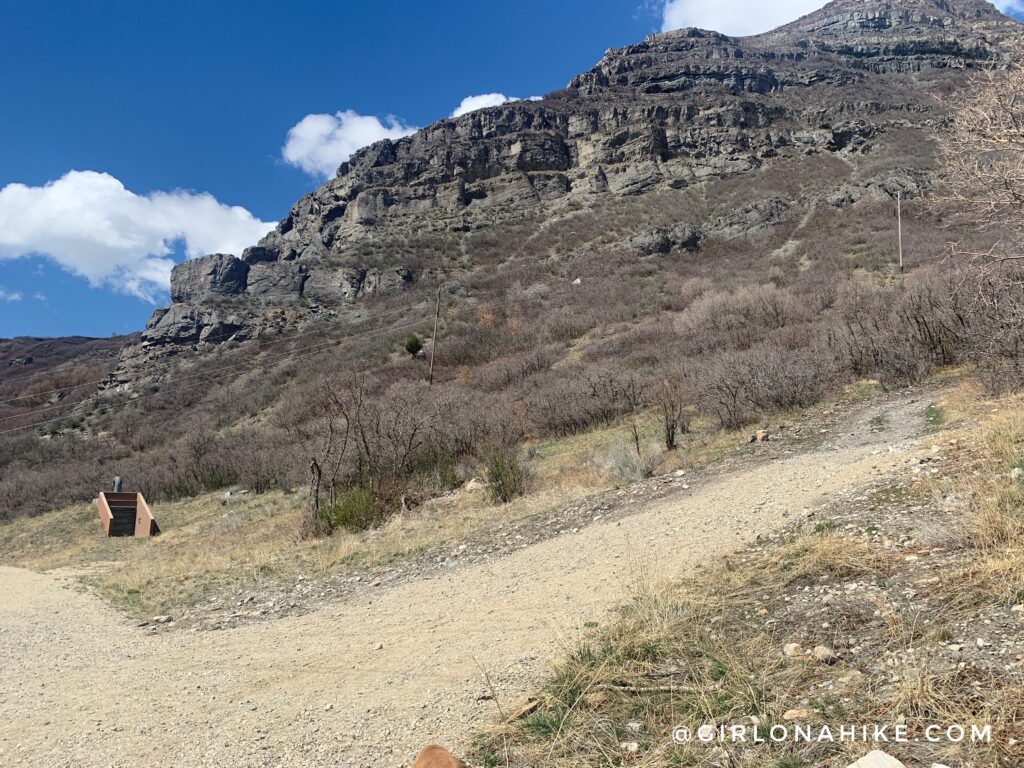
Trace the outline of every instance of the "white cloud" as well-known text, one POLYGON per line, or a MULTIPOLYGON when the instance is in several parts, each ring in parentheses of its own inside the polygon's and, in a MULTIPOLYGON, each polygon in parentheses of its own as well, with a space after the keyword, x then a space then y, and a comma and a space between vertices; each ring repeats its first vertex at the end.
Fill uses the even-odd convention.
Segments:
POLYGON ((21 293, 16 291, 9 291, 0 285, 0 301, 5 302, 15 302, 20 301, 23 297, 21 293))
MULTIPOLYGON (((776 0, 769 2, 762 0, 717 0, 713 3, 706 0, 665 0, 662 11, 662 32, 689 27, 696 27, 715 31, 734 36, 752 35, 769 31, 826 5, 826 0, 776 0)), ((995 0, 995 5, 1005 12, 1024 13, 1024 0, 995 0)))
MULTIPOLYGON (((375 116, 361 115, 350 109, 331 114, 308 114, 288 130, 282 153, 285 162, 319 179, 328 179, 336 173, 338 166, 359 149, 384 139, 398 139, 416 132, 420 127, 407 124, 393 115, 386 116, 383 120, 375 116)), ((450 116, 457 117, 479 109, 502 104, 519 99, 499 93, 466 96, 450 116)), ((542 97, 534 96, 529 100, 538 100, 542 97)))
POLYGON ((180 190, 139 195, 127 190, 121 182, 108 174, 91 171, 73 171, 39 188, 13 183, 0 189, 0 260, 36 255, 48 256, 69 272, 87 278, 92 285, 107 284, 119 291, 152 301, 157 293, 167 290, 174 261, 171 256, 175 243, 181 242, 189 258, 216 252, 239 254, 273 228, 273 223, 262 222, 242 207, 225 205, 206 193, 194 193, 180 190))
MULTIPOLYGON (((518 101, 520 97, 510 96, 499 93, 490 93, 486 94, 476 95, 465 97, 457 108, 451 113, 450 117, 455 118, 480 109, 497 106, 513 101, 518 101)), ((532 101, 538 101, 543 98, 539 96, 532 96, 525 100, 532 101)))
POLYGON ((825 0, 775 0, 769 3, 762 0, 718 0, 712 3, 705 0, 666 0, 662 15, 662 31, 669 31, 686 27, 697 27, 735 36, 741 36, 762 33, 794 20, 825 5, 825 0))
POLYGON ((287 163, 319 178, 329 178, 335 173, 339 165, 350 157, 356 150, 386 138, 395 139, 414 133, 417 129, 390 115, 382 121, 378 117, 361 115, 351 110, 329 114, 308 114, 289 130, 281 155, 287 163))
POLYGON ((477 110, 489 107, 499 106, 508 102, 516 100, 516 97, 512 97, 499 93, 487 93, 489 94, 473 95, 464 98, 456 109, 451 113, 450 117, 455 118, 477 110))

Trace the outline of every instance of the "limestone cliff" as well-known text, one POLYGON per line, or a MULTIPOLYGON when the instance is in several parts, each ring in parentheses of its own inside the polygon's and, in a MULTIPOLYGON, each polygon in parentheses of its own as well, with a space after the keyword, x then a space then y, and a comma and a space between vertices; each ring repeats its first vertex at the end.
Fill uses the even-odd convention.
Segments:
MULTIPOLYGON (((300 199, 272 233, 237 257, 217 254, 179 266, 173 275, 172 306, 156 312, 128 360, 205 342, 244 339, 292 326, 324 313, 342 313, 364 297, 400 291, 423 279, 472 267, 472 255, 451 252, 428 263, 398 245, 433 232, 457 238, 511 221, 546 221, 598 201, 689 188, 711 180, 750 173, 786 158, 826 153, 856 164, 891 130, 934 131, 945 119, 949 96, 964 86, 969 69, 1000 65, 1020 41, 1022 27, 982 0, 836 0, 821 10, 764 35, 739 39, 693 28, 652 36, 640 43, 606 53, 595 66, 541 101, 512 103, 437 122, 404 139, 381 141, 356 153, 332 179, 300 199)), ((741 236, 781 221, 798 201, 779 199, 766 189, 761 201, 742 210, 714 210, 671 231, 638 231, 622 237, 623 246, 646 252, 699 249, 704 238, 741 236)), ((855 184, 806 189, 802 204, 818 199, 833 205, 847 205, 866 195, 901 191, 912 197, 928 184, 927 171, 891 168, 871 176, 866 170, 855 184)))

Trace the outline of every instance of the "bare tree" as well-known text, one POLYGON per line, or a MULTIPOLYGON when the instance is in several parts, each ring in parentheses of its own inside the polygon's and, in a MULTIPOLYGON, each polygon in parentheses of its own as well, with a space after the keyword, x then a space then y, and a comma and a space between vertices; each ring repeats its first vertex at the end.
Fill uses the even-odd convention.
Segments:
POLYGON ((946 176, 936 196, 938 203, 953 211, 957 218, 989 237, 980 244, 954 244, 954 253, 968 259, 959 284, 954 287, 952 305, 959 320, 964 317, 962 337, 988 388, 999 392, 1024 386, 1024 269, 1024 141, 1024 68, 1015 62, 1011 67, 982 72, 974 77, 971 93, 955 113, 949 131, 939 137, 940 153, 946 176))
POLYGON ((320 385, 316 399, 319 410, 322 415, 316 425, 312 443, 321 469, 326 468, 327 478, 328 505, 334 507, 337 489, 345 459, 348 457, 352 425, 350 418, 351 409, 347 404, 347 396, 351 390, 341 388, 335 380, 327 379, 320 385))
POLYGON ((642 458, 641 439, 641 429, 639 419, 641 412, 649 404, 649 386, 647 381, 636 372, 617 372, 609 369, 593 373, 589 378, 591 397, 605 398, 611 403, 619 403, 619 409, 629 417, 629 426, 637 456, 642 458))
POLYGON ((332 526, 329 519, 321 513, 320 496, 322 473, 321 468, 317 460, 313 459, 310 465, 310 489, 307 512, 300 529, 300 537, 306 539, 319 538, 330 535, 332 526))
POLYGON ((693 406, 696 395, 691 382, 680 370, 667 371, 654 387, 653 398, 661 415, 664 441, 666 450, 674 450, 677 446, 678 434, 688 435, 693 415, 693 406))
POLYGON ((951 208, 967 223, 980 229, 996 231, 1000 236, 983 254, 1001 261, 1024 259, 1024 250, 1020 246, 1024 231, 1024 219, 1020 215, 1024 205, 1024 68, 1016 65, 1008 69, 987 70, 974 75, 969 95, 954 115, 950 127, 937 136, 945 174, 935 197, 936 202, 947 209, 951 208))

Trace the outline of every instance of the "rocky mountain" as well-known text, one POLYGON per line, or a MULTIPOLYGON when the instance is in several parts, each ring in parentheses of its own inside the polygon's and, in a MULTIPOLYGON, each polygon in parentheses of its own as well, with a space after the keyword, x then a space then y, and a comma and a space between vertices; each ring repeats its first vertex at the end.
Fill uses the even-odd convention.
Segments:
POLYGON ((116 368, 122 349, 139 343, 139 334, 103 338, 73 337, 46 338, 20 337, 0 340, 0 401, 4 406, 0 415, 0 429, 16 428, 34 422, 33 412, 64 406, 71 407, 93 396, 96 383, 116 368))
MULTIPOLYGON (((635 232, 620 226, 612 239, 622 248, 643 253, 700 250, 709 243, 772 230, 819 201, 838 207, 901 190, 908 199, 918 194, 931 175, 927 135, 944 121, 951 95, 963 87, 970 69, 1003 64, 1021 39, 1021 27, 983 0, 836 0, 820 10, 767 34, 739 39, 695 28, 654 35, 635 45, 608 51, 592 69, 575 77, 566 88, 537 101, 512 103, 437 122, 404 139, 381 141, 354 154, 329 181, 300 199, 273 232, 238 256, 218 253, 180 265, 174 270, 171 305, 154 313, 139 343, 125 352, 125 371, 142 360, 207 343, 247 339, 302 325, 314 318, 342 316, 365 299, 399 292, 417 284, 463 278, 481 265, 474 245, 486 231, 499 238, 518 222, 535 234, 555 221, 625 199, 645 200, 672 191, 682 192, 678 220, 653 229, 638 219, 635 232), (812 178, 796 200, 773 188, 755 189, 768 168, 812 160, 839 160, 846 172, 812 178), (711 183, 749 176, 756 192, 742 205, 719 202, 707 192, 711 183), (896 163, 872 159, 887 153, 896 163)), ((552 254, 540 250, 529 255, 540 264, 552 254)), ((521 250, 521 240, 507 242, 510 255, 521 250)), ((611 244, 605 232, 600 247, 611 244)))
MULTIPOLYGON (((692 29, 658 35, 604 55, 594 67, 544 99, 483 109, 359 151, 326 183, 303 197, 272 233, 240 254, 212 254, 175 267, 170 306, 155 311, 145 331, 121 351, 116 368, 54 370, 56 377, 20 378, 0 413, 10 432, 0 436, 0 519, 86 501, 116 473, 160 501, 237 485, 257 491, 302 486, 331 429, 322 409, 355 404, 365 435, 360 452, 331 457, 333 491, 374 489, 371 521, 477 476, 495 451, 585 433, 646 409, 698 419, 702 430, 738 429, 817 402, 848 382, 872 378, 890 387, 917 384, 942 366, 977 364, 983 380, 1004 387, 1018 375, 1020 340, 978 305, 1008 307, 1002 286, 986 282, 989 301, 964 304, 962 271, 947 258, 951 239, 981 252, 989 235, 962 221, 949 222, 918 200, 941 172, 934 145, 978 69, 1002 66, 1018 51, 1024 28, 980 0, 839 0, 765 36, 738 38, 692 29), (415 440, 422 419, 431 424, 427 446, 409 458, 415 440), (904 199, 899 241, 894 196, 904 199)), ((663 435, 633 440, 635 458, 656 457, 680 425, 673 419, 663 435)), ((616 468, 615 446, 587 465, 616 468)))

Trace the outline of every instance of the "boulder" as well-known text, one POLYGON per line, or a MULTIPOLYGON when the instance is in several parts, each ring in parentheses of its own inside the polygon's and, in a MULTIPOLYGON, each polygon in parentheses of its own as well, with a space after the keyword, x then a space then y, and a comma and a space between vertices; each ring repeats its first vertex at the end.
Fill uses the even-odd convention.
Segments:
POLYGON ((699 248, 701 240, 701 235, 700 231, 690 224, 681 223, 672 227, 669 233, 669 237, 675 248, 688 251, 694 251, 699 248))
POLYGON ((479 478, 474 477, 465 483, 463 487, 463 491, 471 492, 485 489, 488 486, 487 482, 479 478))
POLYGON ((274 249, 270 247, 260 246, 253 246, 243 251, 243 260, 250 265, 262 262, 273 262, 278 260, 278 252, 274 249))
POLYGON ((394 293, 405 288, 414 282, 414 276, 410 268, 399 266, 394 267, 382 268, 375 267, 367 269, 350 268, 342 270, 330 284, 332 288, 336 285, 338 293, 347 301, 353 301, 364 296, 373 295, 382 295, 394 293))
POLYGON ((305 265, 283 262, 265 263, 261 262, 252 265, 249 269, 248 285, 246 293, 250 296, 274 303, 286 303, 296 301, 302 297, 304 287, 308 274, 305 265))
POLYGON ((744 237, 750 237, 768 232, 772 226, 783 220, 789 211, 790 205, 787 201, 777 197, 771 197, 749 205, 727 216, 718 219, 708 227, 707 234, 721 239, 728 240, 744 237))
POLYGON ((201 341, 216 343, 234 339, 248 338, 251 334, 251 319, 240 313, 225 311, 214 307, 183 304, 172 304, 169 308, 155 310, 141 336, 142 343, 146 346, 160 346, 190 344, 201 341))
POLYGON ((701 237, 699 231, 690 224, 680 223, 670 229, 662 228, 655 229, 632 237, 627 243, 628 247, 644 255, 666 254, 675 249, 691 251, 699 247, 701 237))
POLYGON ((221 500, 222 507, 243 502, 247 499, 249 492, 246 490, 228 490, 222 495, 221 500))
POLYGON ((246 290, 249 267, 245 262, 232 255, 218 253, 187 261, 174 267, 171 276, 171 299, 173 303, 185 303, 194 304, 209 301, 218 297, 238 296, 246 290))
POLYGON ((847 768, 907 768, 902 762, 884 752, 878 750, 874 750, 863 757, 847 766, 847 768))
POLYGON ((629 165, 622 168, 615 174, 607 177, 610 191, 617 195, 626 196, 640 195, 659 185, 665 179, 656 163, 648 161, 629 165))
POLYGON ((351 300, 352 293, 348 285, 344 283, 338 271, 316 264, 310 267, 306 281, 303 287, 303 296, 314 302, 322 303, 329 306, 340 304, 351 300))
POLYGON ((384 269, 372 268, 366 271, 362 286, 362 295, 380 295, 398 292, 413 283, 413 274, 407 267, 393 267, 384 269))
POLYGON ((663 229, 658 229, 650 232, 641 234, 633 237, 628 242, 628 246, 644 255, 668 253, 672 247, 672 242, 668 235, 667 231, 663 229))

